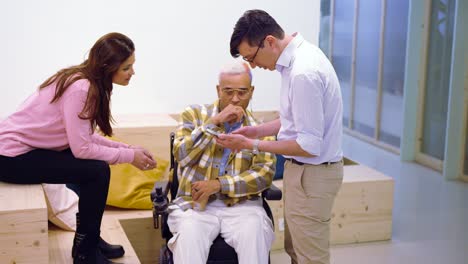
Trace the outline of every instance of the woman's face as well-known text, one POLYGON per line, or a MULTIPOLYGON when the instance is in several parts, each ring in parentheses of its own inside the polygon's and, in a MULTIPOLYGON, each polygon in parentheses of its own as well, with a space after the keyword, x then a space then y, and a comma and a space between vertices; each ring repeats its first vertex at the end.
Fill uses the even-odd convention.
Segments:
POLYGON ((134 53, 126 59, 119 67, 119 68, 114 74, 112 78, 112 83, 124 86, 128 85, 131 78, 135 73, 135 72, 133 68, 133 64, 135 63, 135 55, 134 53))

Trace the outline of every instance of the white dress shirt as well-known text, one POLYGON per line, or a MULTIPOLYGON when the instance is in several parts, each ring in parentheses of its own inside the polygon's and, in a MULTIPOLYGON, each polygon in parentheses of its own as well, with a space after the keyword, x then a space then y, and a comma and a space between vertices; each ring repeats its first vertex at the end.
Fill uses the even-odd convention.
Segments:
POLYGON ((282 81, 280 96, 280 116, 281 126, 278 136, 278 140, 296 140, 302 149, 317 157, 284 156, 304 163, 317 165, 326 162, 335 162, 342 159, 342 114, 343 108, 341 92, 339 82, 333 66, 321 50, 317 47, 307 42, 299 33, 294 33, 294 37, 281 54, 276 64, 276 69, 281 73, 282 81))

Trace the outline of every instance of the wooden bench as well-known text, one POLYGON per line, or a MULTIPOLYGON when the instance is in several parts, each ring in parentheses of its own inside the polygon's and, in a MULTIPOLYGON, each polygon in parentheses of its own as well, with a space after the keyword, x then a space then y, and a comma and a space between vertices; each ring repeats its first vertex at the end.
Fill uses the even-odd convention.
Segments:
MULTIPOLYGON (((390 177, 370 168, 345 158, 344 176, 342 185, 337 195, 332 212, 330 239, 330 244, 344 244, 365 242, 387 240, 391 239, 394 180, 390 177)), ((275 240, 272 249, 275 250, 284 248, 284 227, 283 200, 269 202, 275 219, 275 240)), ((282 179, 274 182, 278 188, 282 189, 282 179)))
POLYGON ((11 184, 0 182, 0 263, 49 263, 48 246, 48 231, 47 208, 42 186, 38 184, 34 185, 25 185, 11 184))

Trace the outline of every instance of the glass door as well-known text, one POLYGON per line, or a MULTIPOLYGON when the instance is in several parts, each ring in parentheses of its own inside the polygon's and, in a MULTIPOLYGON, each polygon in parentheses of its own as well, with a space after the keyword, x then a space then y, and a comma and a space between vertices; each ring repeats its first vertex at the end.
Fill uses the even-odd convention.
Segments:
POLYGON ((428 44, 426 52, 426 63, 425 76, 423 84, 422 100, 423 104, 420 108, 419 129, 419 139, 417 145, 418 152, 416 156, 417 161, 435 169, 441 171, 444 157, 447 121, 448 100, 450 80, 450 71, 453 37, 455 9, 455 0, 432 0, 430 10, 430 26, 428 34, 428 44))

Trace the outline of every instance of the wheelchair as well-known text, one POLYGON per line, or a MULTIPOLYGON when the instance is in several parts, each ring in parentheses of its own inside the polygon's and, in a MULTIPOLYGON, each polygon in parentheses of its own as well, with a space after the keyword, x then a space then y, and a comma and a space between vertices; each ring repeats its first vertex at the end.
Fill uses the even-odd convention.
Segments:
MULTIPOLYGON (((166 243, 172 238, 172 234, 169 229, 167 222, 168 216, 168 210, 169 202, 176 198, 179 183, 178 180, 178 164, 175 160, 173 153, 173 145, 175 134, 173 131, 170 135, 170 175, 168 181, 157 181, 155 184, 151 193, 151 200, 153 204, 153 214, 154 228, 161 228, 161 233, 162 237, 166 242, 160 250, 159 261, 160 264, 174 264, 172 253, 166 243), (169 201, 169 193, 171 198, 169 201)), ((211 246, 209 253, 207 264, 237 264, 238 262, 237 254, 233 248, 226 243, 222 237, 219 234, 211 246)), ((274 226, 274 221, 271 210, 266 200, 281 200, 282 196, 282 191, 272 184, 270 188, 263 191, 262 193, 263 207, 274 226)))

